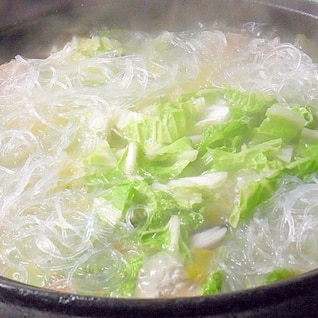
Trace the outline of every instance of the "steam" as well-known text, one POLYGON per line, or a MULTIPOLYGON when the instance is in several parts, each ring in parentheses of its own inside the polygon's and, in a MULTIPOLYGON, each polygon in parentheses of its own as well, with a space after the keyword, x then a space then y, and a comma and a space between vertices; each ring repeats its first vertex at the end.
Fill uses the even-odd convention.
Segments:
POLYGON ((201 25, 210 24, 216 20, 229 26, 240 26, 245 23, 253 21, 267 24, 272 29, 273 24, 284 28, 283 33, 287 34, 305 33, 304 30, 298 29, 302 26, 306 28, 307 36, 315 35, 316 28, 308 23, 300 23, 304 16, 293 13, 311 10, 310 8, 297 8, 296 5, 279 6, 273 1, 253 0, 255 1, 217 0, 213 1, 205 0, 194 1, 190 0, 90 0, 79 1, 77 0, 57 1, 43 0, 38 2, 20 1, 7 1, 0 5, 0 64, 8 61, 18 54, 30 58, 42 58, 48 56, 52 49, 59 49, 74 35, 86 34, 97 28, 104 26, 140 31, 144 30, 149 31, 161 30, 178 31, 197 28, 201 25), (283 19, 284 27, 280 24, 283 19))

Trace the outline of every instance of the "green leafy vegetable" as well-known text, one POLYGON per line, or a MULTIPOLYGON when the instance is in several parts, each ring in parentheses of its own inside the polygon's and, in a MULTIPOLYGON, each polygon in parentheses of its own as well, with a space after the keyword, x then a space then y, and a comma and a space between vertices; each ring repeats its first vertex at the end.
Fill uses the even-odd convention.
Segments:
POLYGON ((76 47, 75 51, 79 53, 85 57, 90 57, 98 55, 107 52, 115 51, 117 54, 121 54, 122 50, 121 45, 118 41, 112 38, 110 38, 106 36, 93 36, 89 38, 85 37, 77 39, 76 47))
MULTIPOLYGON (((150 105, 145 112, 137 107, 114 117, 115 121, 108 142, 101 140, 100 146, 84 161, 89 186, 89 190, 98 188, 101 192, 101 199, 109 204, 110 217, 100 212, 100 219, 114 228, 125 228, 124 223, 130 229, 128 233, 138 244, 138 256, 131 266, 128 260, 125 275, 131 278, 123 288, 122 294, 127 295, 132 292, 134 285, 133 279, 144 260, 166 250, 186 262, 192 257, 189 244, 191 233, 203 226, 211 219, 215 223, 225 222, 235 227, 251 218, 258 205, 270 198, 275 191, 280 180, 286 174, 293 174, 298 177, 305 178, 318 170, 318 147, 316 143, 318 134, 318 124, 316 111, 311 106, 305 105, 282 106, 272 97, 262 93, 241 91, 232 89, 206 88, 194 93, 182 95, 174 101, 162 99, 150 105), (212 117, 208 120, 203 119, 206 114, 212 117), (228 199, 228 193, 232 193, 231 203, 228 199)), ((205 295, 219 293, 225 278, 222 271, 213 272, 203 287, 205 295)))
POLYGON ((159 104, 154 106, 157 110, 157 114, 145 116, 144 119, 130 123, 123 128, 123 132, 128 139, 139 143, 143 145, 148 144, 167 143, 171 143, 184 136, 188 135, 194 123, 194 114, 193 103, 189 100, 181 99, 175 102, 167 102, 163 101, 159 104))
POLYGON ((287 269, 276 269, 268 274, 265 280, 264 284, 269 284, 282 280, 291 278, 297 275, 297 272, 287 269))
POLYGON ((212 295, 219 294, 221 291, 222 285, 226 279, 224 271, 218 270, 214 272, 208 277, 208 278, 203 288, 203 295, 212 295))
POLYGON ((306 121, 301 115, 293 111, 286 107, 275 104, 270 108, 268 110, 266 119, 263 121, 258 130, 258 133, 273 137, 280 138, 287 142, 290 141, 298 135, 300 134, 301 130, 305 127, 306 121))

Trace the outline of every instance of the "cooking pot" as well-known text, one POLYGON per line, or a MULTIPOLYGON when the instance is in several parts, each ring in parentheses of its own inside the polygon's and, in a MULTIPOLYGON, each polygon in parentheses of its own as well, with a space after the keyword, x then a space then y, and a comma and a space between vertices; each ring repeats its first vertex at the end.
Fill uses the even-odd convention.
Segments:
MULTIPOLYGON (((235 26, 247 22, 258 22, 266 24, 269 32, 273 30, 284 39, 292 39, 298 34, 304 34, 314 42, 318 43, 318 1, 308 0, 295 1, 291 0, 196 0, 124 0, 102 1, 94 0, 80 1, 76 0, 58 1, 40 0, 42 1, 5 1, 0 6, 0 62, 5 62, 18 54, 28 57, 46 57, 52 44, 61 45, 74 34, 83 34, 95 27, 106 26, 140 30, 156 30, 160 29, 183 30, 198 27, 200 23, 210 23, 216 20, 230 26, 235 26)), ((61 318, 90 317, 251 317, 316 317, 318 313, 318 269, 293 278, 267 286, 217 296, 168 299, 118 299, 83 296, 57 292, 29 286, 6 278, 0 278, 0 317, 6 318, 25 317, 57 317, 61 318)))

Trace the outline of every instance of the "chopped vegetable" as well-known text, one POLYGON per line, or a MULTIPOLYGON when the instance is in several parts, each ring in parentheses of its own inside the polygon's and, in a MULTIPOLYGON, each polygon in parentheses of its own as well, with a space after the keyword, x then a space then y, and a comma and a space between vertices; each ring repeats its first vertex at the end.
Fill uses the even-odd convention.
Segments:
POLYGON ((284 269, 275 269, 274 271, 270 272, 267 276, 265 280, 265 284, 271 284, 271 283, 286 279, 291 278, 297 275, 298 273, 292 270, 284 269))
POLYGON ((211 274, 204 286, 203 293, 203 295, 215 295, 220 293, 222 288, 222 285, 225 279, 225 275, 224 274, 222 271, 218 270, 211 274))

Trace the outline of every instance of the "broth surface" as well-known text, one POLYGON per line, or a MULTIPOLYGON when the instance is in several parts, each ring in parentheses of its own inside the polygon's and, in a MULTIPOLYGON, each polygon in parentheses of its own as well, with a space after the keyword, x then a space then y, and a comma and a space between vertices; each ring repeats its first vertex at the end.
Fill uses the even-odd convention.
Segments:
POLYGON ((149 33, 104 29, 86 38, 76 37, 61 50, 53 52, 47 59, 29 59, 18 56, 10 62, 0 66, 0 174, 3 181, 0 186, 0 216, 1 222, 0 247, 1 275, 32 285, 80 294, 116 297, 170 297, 220 293, 256 286, 304 272, 317 267, 316 236, 313 225, 317 220, 315 203, 318 141, 318 67, 301 49, 300 42, 282 43, 278 37, 262 37, 261 26, 252 23, 243 26, 240 33, 207 27, 194 31, 149 33), (298 198, 292 204, 286 199, 291 195, 298 198), (277 239, 267 244, 274 230, 277 239), (291 215, 283 219, 285 209, 291 215), (286 223, 298 225, 286 229, 286 223), (276 247, 287 241, 286 246, 276 247))

